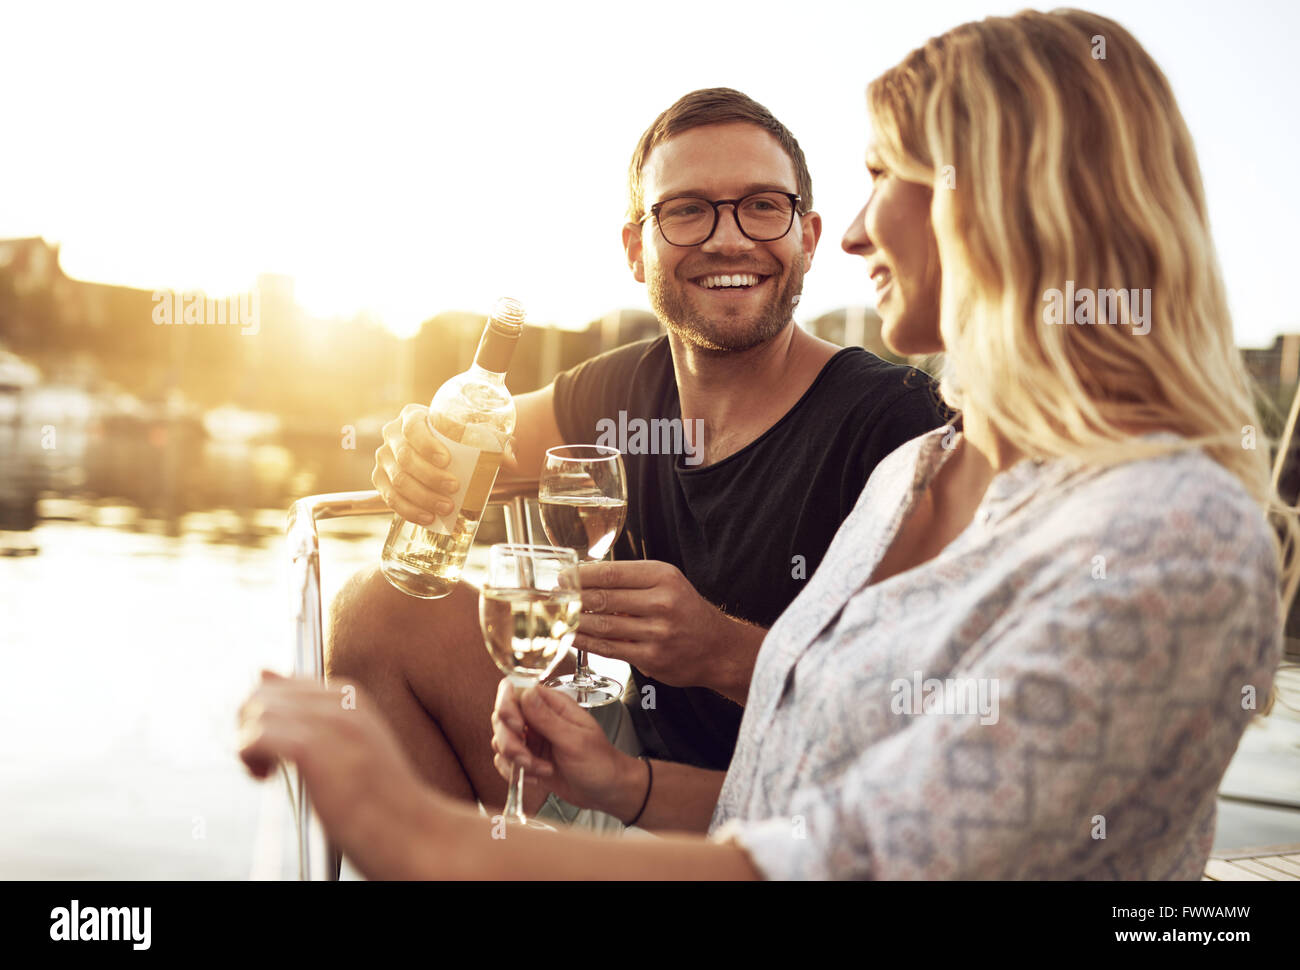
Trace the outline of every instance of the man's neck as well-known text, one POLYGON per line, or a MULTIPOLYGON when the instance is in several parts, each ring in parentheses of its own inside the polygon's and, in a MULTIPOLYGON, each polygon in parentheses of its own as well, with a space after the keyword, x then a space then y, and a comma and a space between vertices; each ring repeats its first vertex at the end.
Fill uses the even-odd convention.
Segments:
POLYGON ((792 322, 774 338, 749 350, 723 353, 701 351, 670 332, 669 336, 684 425, 691 430, 702 420, 704 464, 712 464, 745 447, 778 421, 802 397, 828 359, 839 349, 834 345, 809 335, 792 322))

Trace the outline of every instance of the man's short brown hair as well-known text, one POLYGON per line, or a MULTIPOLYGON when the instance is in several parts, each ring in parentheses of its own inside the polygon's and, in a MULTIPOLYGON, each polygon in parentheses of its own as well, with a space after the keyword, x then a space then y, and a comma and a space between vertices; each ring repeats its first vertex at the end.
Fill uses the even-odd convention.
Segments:
POLYGON ((642 136, 632 158, 629 170, 629 220, 637 223, 645 214, 642 173, 645 164, 653 150, 661 143, 683 132, 702 126, 740 122, 756 125, 774 136, 793 163, 796 175, 796 192, 800 197, 799 212, 809 212, 812 207, 812 184, 805 157, 797 141, 787 128, 763 106, 739 91, 728 88, 708 88, 694 91, 684 96, 659 115, 642 136))

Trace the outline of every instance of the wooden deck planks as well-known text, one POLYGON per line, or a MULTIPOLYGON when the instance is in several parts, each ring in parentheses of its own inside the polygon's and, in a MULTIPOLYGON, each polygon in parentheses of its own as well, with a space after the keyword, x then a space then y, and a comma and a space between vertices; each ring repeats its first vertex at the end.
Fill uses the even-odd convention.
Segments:
POLYGON ((1234 862, 1216 859, 1210 859, 1207 864, 1205 872, 1212 879, 1218 881, 1268 881, 1262 876, 1241 867, 1234 862))
POLYGON ((1264 864, 1264 860, 1256 859, 1242 859, 1232 863, 1257 874, 1266 879, 1273 881, 1287 881, 1294 878, 1283 872, 1264 864))
POLYGON ((1279 846, 1266 848, 1237 850, 1219 853, 1208 861, 1202 881, 1300 881, 1300 853, 1294 851, 1297 846, 1279 846))
POLYGON ((1274 869, 1284 873, 1291 878, 1300 880, 1300 863, 1289 861, 1283 857, 1279 856, 1277 857, 1267 857, 1256 860, 1263 865, 1274 869))

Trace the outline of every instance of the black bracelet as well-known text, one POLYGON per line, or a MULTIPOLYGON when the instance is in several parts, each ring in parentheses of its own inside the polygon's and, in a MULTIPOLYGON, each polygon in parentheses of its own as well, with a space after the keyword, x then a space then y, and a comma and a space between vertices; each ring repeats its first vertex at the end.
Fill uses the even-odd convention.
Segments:
POLYGON ((639 810, 630 822, 625 823, 625 827, 629 828, 635 825, 642 815, 648 803, 653 782, 653 771, 649 757, 645 755, 641 755, 639 759, 644 761, 648 770, 648 781, 645 796, 639 810))

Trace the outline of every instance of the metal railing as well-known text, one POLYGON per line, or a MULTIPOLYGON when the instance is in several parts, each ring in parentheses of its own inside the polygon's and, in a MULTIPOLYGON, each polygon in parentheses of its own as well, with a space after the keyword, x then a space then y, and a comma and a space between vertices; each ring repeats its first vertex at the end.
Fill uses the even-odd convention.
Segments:
MULTIPOLYGON (((320 556, 317 523, 324 520, 369 515, 392 514, 377 492, 372 490, 323 494, 306 497, 295 502, 288 512, 286 531, 292 566, 291 586, 294 608, 294 674, 325 682, 325 665, 320 576, 320 556)), ((287 766, 291 801, 296 825, 299 879, 307 881, 332 881, 338 879, 342 855, 331 845, 311 806, 311 799, 297 766, 287 766)), ((526 502, 537 497, 538 482, 534 480, 512 479, 495 483, 489 505, 504 505, 506 534, 509 541, 527 542, 530 536, 526 502)))

